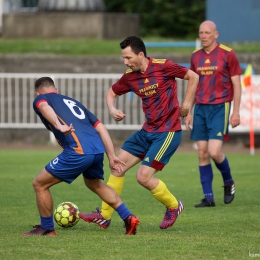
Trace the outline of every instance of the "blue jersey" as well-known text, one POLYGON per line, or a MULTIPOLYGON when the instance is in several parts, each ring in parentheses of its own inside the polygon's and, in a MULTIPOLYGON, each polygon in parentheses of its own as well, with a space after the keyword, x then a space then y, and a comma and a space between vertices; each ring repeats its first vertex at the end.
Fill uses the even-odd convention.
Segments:
POLYGON ((95 128, 100 122, 89 110, 84 107, 81 103, 74 99, 66 96, 55 93, 50 93, 37 96, 33 103, 33 107, 35 112, 40 118, 47 129, 53 132, 58 143, 65 149, 72 150, 79 154, 97 154, 104 153, 105 151, 102 141, 98 133, 95 128), (58 130, 45 119, 39 111, 38 107, 41 102, 47 102, 52 108, 56 114, 61 124, 66 125, 70 125, 72 122, 75 131, 70 134, 66 135, 58 130))

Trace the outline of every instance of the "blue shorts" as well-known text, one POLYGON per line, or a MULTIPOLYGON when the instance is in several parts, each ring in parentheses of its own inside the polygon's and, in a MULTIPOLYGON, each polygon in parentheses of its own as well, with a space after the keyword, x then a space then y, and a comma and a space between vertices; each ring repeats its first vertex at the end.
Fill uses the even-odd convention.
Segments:
POLYGON ((230 102, 214 105, 204 105, 206 104, 195 105, 194 111, 193 122, 193 128, 191 132, 191 139, 196 141, 203 140, 215 139, 219 140, 223 140, 224 135, 228 134, 229 119, 230 109, 230 102))
POLYGON ((142 161, 142 165, 146 165, 151 167, 157 170, 162 170, 164 166, 168 163, 171 157, 175 152, 179 145, 181 141, 182 135, 182 131, 170 132, 149 133, 142 129, 142 130, 136 132, 129 138, 125 142, 122 147, 122 149, 141 159, 142 161))
POLYGON ((52 175, 56 178, 68 183, 73 182, 81 173, 87 179, 93 179, 97 178, 103 180, 104 178, 103 164, 104 154, 86 154, 82 155, 72 151, 64 151, 60 154, 54 159, 49 162, 45 167, 46 171, 52 175))

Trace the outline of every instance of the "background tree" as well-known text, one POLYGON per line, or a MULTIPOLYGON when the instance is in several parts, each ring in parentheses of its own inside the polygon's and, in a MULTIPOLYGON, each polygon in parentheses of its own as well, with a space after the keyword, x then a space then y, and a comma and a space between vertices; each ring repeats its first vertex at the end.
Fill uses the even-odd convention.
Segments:
POLYGON ((198 36, 198 28, 200 24, 205 18, 205 0, 133 0, 129 1, 113 0, 104 0, 107 12, 139 13, 141 19, 140 26, 140 32, 141 36, 156 36, 176 38, 193 38, 198 36))

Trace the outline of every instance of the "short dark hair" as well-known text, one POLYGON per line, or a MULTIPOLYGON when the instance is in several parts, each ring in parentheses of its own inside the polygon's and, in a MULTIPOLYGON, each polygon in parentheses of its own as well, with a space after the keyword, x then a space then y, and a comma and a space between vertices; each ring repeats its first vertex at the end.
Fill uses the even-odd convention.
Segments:
POLYGON ((35 83, 35 91, 37 91, 42 88, 46 87, 50 87, 51 86, 55 87, 55 84, 53 80, 49 77, 42 77, 38 79, 37 79, 35 83))
POLYGON ((125 49, 126 47, 130 46, 132 50, 135 54, 140 54, 138 53, 143 52, 145 57, 147 57, 146 48, 144 43, 139 37, 135 36, 130 36, 120 43, 120 45, 121 49, 125 49))

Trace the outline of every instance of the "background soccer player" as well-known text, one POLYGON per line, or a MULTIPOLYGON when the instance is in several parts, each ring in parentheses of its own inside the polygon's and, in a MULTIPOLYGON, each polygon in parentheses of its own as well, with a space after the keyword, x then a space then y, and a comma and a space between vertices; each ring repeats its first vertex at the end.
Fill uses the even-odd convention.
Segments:
POLYGON ((63 181, 69 184, 72 182, 82 173, 84 178, 85 185, 116 210, 125 223, 126 231, 126 235, 135 234, 140 219, 131 214, 131 213, 113 189, 101 182, 104 178, 103 165, 104 152, 106 152, 111 170, 122 171, 124 163, 115 156, 113 144, 106 128, 97 118, 78 101, 69 97, 63 95, 57 94, 57 90, 52 79, 48 77, 44 77, 38 79, 35 83, 35 89, 37 96, 33 103, 33 107, 36 113, 40 118, 47 129, 52 131, 63 150, 57 157, 47 164, 33 181, 33 186, 35 191, 38 210, 40 215, 40 225, 36 225, 32 231, 23 233, 24 236, 38 235, 55 236, 56 234, 54 227, 53 216, 53 200, 49 189, 50 187, 63 181))
MULTIPOLYGON (((136 175, 138 183, 151 192, 151 195, 160 202, 166 206, 166 212, 164 218, 160 225, 160 229, 165 229, 173 225, 179 214, 184 208, 183 203, 177 200, 168 189, 163 181, 155 177, 155 174, 163 169, 177 149, 180 143, 182 134, 180 116, 186 116, 193 100, 198 81, 198 75, 192 71, 169 60, 165 59, 155 59, 147 57, 145 45, 141 39, 135 36, 130 36, 120 43, 121 53, 124 60, 124 64, 129 68, 119 80, 109 89, 106 100, 110 113, 115 121, 121 121, 126 115, 114 106, 116 97, 132 91, 142 99, 142 107, 146 117, 146 121, 141 130, 136 132, 129 138, 125 142, 119 151, 118 158, 126 163, 123 173, 113 169, 107 184, 114 189, 120 194, 123 187, 125 172, 136 164, 141 163, 136 175), (177 98, 177 86, 176 77, 183 79, 188 80, 188 84, 185 98, 180 108, 177 98)), ((103 202, 101 210, 88 214, 81 213, 81 218, 88 222, 93 222, 106 229, 109 225, 113 210, 110 206, 103 202)))
POLYGON ((193 125, 191 133, 191 139, 197 141, 200 178, 204 196, 201 202, 194 207, 208 207, 215 206, 214 196, 212 188, 213 174, 212 168, 210 160, 212 158, 216 166, 222 175, 224 184, 224 203, 231 203, 234 198, 235 190, 235 185, 232 177, 228 160, 222 152, 223 137, 228 134, 229 118, 231 101, 233 100, 233 111, 230 119, 230 123, 233 128, 240 124, 240 114, 239 114, 241 95, 240 75, 242 72, 239 63, 233 50, 217 42, 218 32, 215 24, 211 21, 205 21, 200 25, 199 32, 202 48, 194 52, 191 57, 191 64, 190 69, 199 74, 199 82, 196 94, 193 120, 190 112, 185 121, 186 129, 191 130, 190 126, 193 125))

